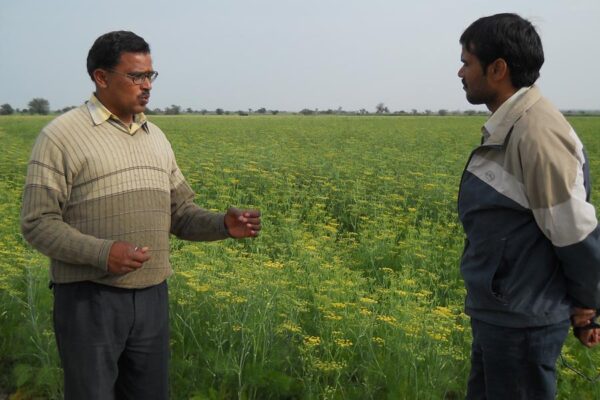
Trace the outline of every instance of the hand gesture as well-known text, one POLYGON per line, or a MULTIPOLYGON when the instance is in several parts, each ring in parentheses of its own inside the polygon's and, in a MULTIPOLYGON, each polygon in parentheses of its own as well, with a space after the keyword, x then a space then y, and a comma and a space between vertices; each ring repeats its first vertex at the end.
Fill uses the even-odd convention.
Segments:
POLYGON ((110 250, 108 264, 108 272, 117 275, 121 275, 129 273, 142 267, 143 263, 150 259, 150 255, 147 253, 149 249, 148 247, 138 247, 128 242, 122 241, 114 242, 110 250))
POLYGON ((260 210, 240 210, 230 206, 225 216, 225 225, 229 235, 235 238, 239 238, 254 237, 258 236, 261 226, 260 210))

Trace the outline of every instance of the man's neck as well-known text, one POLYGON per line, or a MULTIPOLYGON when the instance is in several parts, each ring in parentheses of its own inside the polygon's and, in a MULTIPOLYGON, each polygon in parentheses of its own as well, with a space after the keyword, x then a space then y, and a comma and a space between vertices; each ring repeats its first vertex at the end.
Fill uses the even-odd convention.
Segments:
POLYGON ((115 111, 115 107, 113 107, 109 99, 105 98, 102 93, 97 91, 95 95, 100 102, 101 102, 104 107, 114 115, 122 122, 127 126, 130 126, 134 119, 134 116, 131 114, 124 115, 120 115, 115 111))
POLYGON ((511 85, 513 83, 506 83, 499 87, 497 91, 497 95, 493 101, 486 105, 490 112, 493 113, 505 102, 519 90, 511 85))

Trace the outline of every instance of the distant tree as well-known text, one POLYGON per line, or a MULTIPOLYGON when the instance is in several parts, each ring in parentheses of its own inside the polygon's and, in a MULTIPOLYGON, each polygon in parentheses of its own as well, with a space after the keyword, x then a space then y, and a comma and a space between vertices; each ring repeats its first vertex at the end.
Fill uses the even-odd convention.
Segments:
POLYGON ((476 114, 476 111, 474 110, 468 110, 464 111, 464 114, 467 115, 471 116, 476 114))
POLYGON ((165 110, 165 114, 170 115, 177 115, 181 113, 181 107, 178 105, 171 105, 171 106, 166 108, 165 110))
POLYGON ((432 111, 428 109, 426 109, 425 112, 426 115, 431 115, 432 113, 432 111))
POLYGON ((215 111, 216 114, 218 115, 222 115, 224 114, 224 110, 221 108, 217 108, 215 111))
POLYGON ((359 112, 361 115, 365 115, 369 113, 368 112, 365 108, 361 108, 359 111, 359 112))
POLYGON ((7 103, 0 105, 0 115, 10 115, 14 113, 15 112, 11 105, 7 103))
POLYGON ((280 112, 277 110, 272 110, 270 111, 272 115, 276 115, 280 112))
POLYGON ((244 111, 240 110, 237 113, 238 115, 243 116, 248 116, 248 113, 244 111))
POLYGON ((416 109, 412 109, 411 112, 413 115, 417 115, 418 114, 418 110, 416 109))
POLYGON ((448 114, 448 110, 444 109, 440 109, 438 112, 438 115, 443 116, 449 115, 448 114))
POLYGON ((388 107, 386 107, 384 103, 378 103, 376 106, 376 113, 378 114, 389 113, 389 111, 388 107))
POLYGON ((32 114, 39 114, 46 115, 50 112, 50 108, 48 100, 41 98, 33 98, 28 104, 29 108, 29 112, 32 114))
POLYGON ((188 107, 186 110, 186 113, 190 114, 194 113, 194 110, 192 108, 188 107))
POLYGON ((56 113, 65 113, 77 107, 73 106, 68 106, 66 107, 65 107, 61 109, 56 111, 56 113))
POLYGON ((258 109, 257 108, 256 113, 262 114, 265 114, 267 112, 266 108, 263 107, 258 109))
POLYGON ((300 114, 305 115, 312 115, 316 112, 310 109, 305 108, 300 111, 300 114))
POLYGON ((201 115, 205 115, 209 112, 205 109, 201 109, 200 112, 201 115))

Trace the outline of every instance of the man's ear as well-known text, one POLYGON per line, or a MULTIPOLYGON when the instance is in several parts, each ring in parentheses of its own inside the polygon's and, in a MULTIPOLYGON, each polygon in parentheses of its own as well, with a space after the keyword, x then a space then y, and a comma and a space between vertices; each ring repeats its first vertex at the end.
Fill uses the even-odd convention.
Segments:
POLYGON ((494 61, 488 65, 487 72, 492 79, 496 81, 500 81, 506 79, 510 79, 509 72, 509 68, 507 62, 503 58, 499 58, 494 61))
POLYGON ((105 70, 101 69, 97 69, 93 71, 92 75, 96 84, 99 88, 107 88, 108 86, 107 75, 105 70))

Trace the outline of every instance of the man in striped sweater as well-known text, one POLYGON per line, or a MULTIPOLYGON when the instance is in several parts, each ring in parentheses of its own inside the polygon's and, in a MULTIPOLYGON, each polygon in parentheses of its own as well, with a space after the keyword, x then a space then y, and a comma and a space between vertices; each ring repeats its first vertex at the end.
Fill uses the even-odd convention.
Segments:
POLYGON ((88 73, 95 84, 96 91, 85 104, 60 116, 43 128, 34 146, 29 164, 22 207, 22 233, 36 249, 51 258, 50 273, 54 294, 54 328, 64 374, 65 399, 168 399, 168 375, 169 339, 167 277, 173 273, 169 260, 169 234, 188 240, 204 241, 257 236, 261 227, 259 211, 230 208, 225 214, 209 212, 193 203, 194 194, 178 167, 170 144, 162 131, 142 114, 149 101, 152 84, 158 73, 153 70, 149 45, 133 32, 117 31, 100 36, 90 49, 87 60, 88 73))

